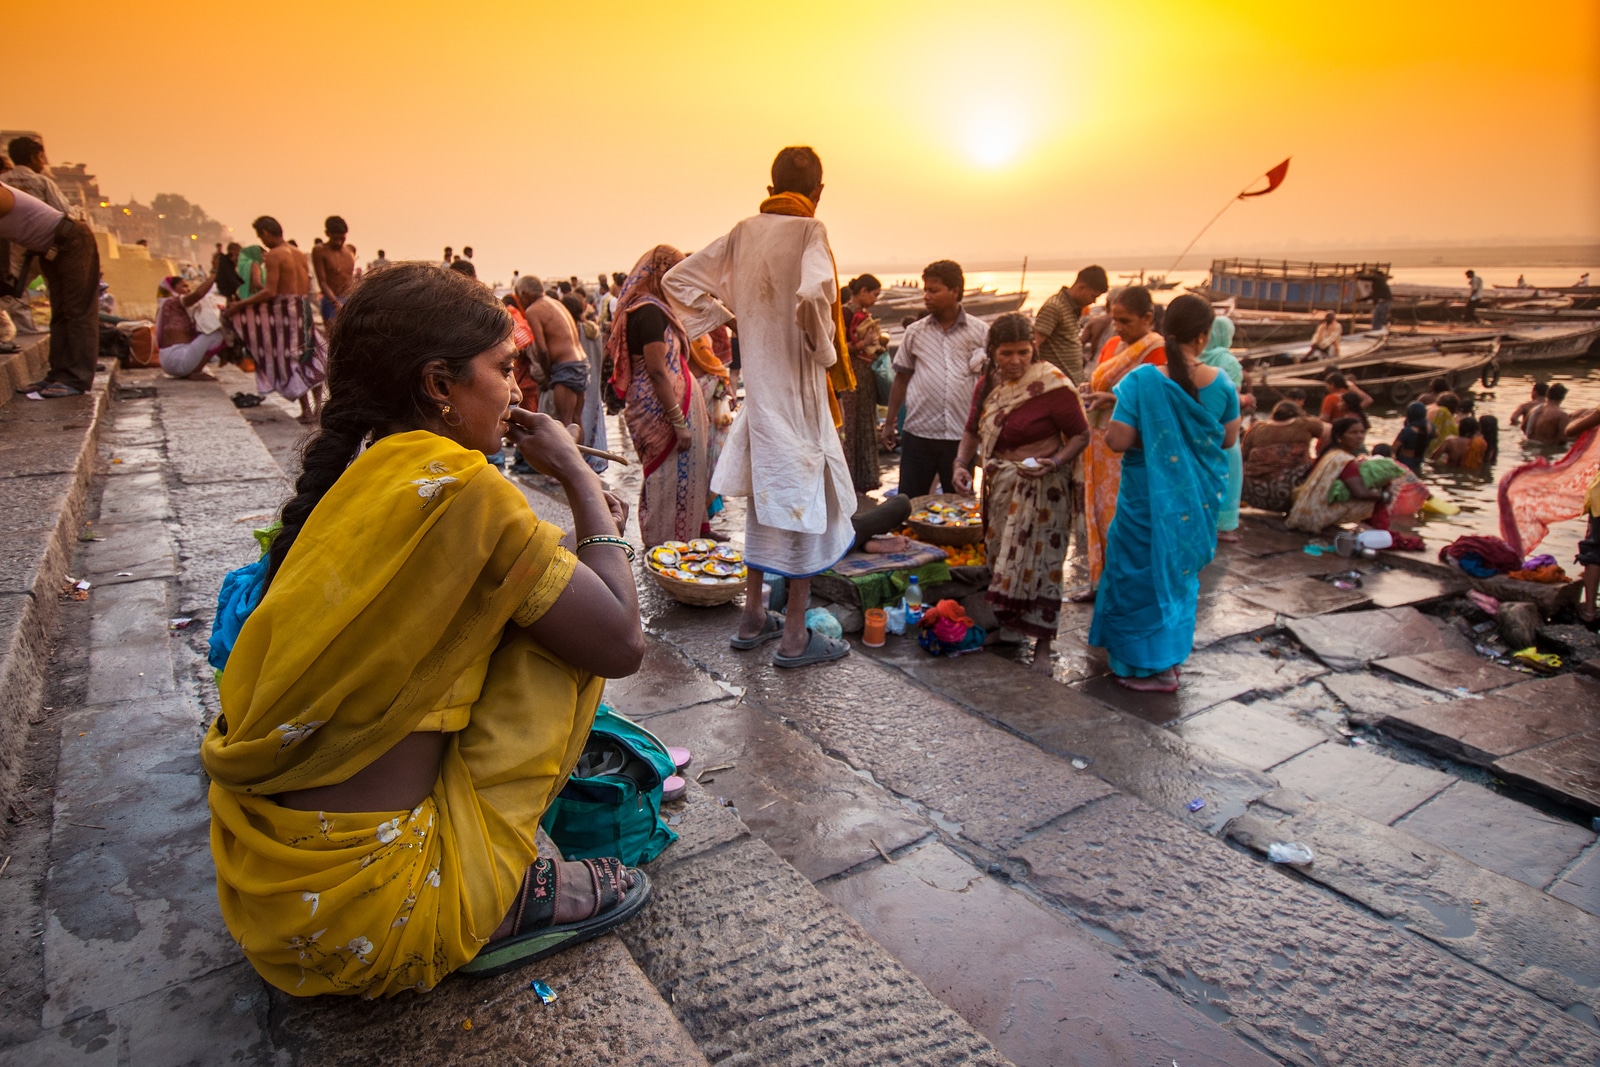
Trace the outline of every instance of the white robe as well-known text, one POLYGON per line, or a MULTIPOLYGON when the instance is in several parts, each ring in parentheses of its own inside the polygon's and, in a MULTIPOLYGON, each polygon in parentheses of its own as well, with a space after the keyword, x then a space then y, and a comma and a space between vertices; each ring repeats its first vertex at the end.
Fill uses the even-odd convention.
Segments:
POLYGON ((827 370, 837 359, 831 308, 838 289, 824 225, 815 219, 769 214, 749 218, 672 269, 661 283, 691 339, 736 316, 746 398, 731 428, 710 484, 713 492, 732 497, 750 497, 744 554, 751 568, 791 577, 808 577, 830 568, 849 551, 855 537, 851 521, 855 497, 843 449, 828 406, 827 370))

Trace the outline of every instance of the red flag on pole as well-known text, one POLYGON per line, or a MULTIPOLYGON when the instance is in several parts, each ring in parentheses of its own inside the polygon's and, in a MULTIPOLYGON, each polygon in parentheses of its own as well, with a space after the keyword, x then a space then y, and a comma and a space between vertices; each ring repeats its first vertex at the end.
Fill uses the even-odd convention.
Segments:
POLYGON ((1265 176, 1269 180, 1266 188, 1254 192, 1242 191, 1237 197, 1241 199, 1265 195, 1277 189, 1284 181, 1288 171, 1290 159, 1286 159, 1268 171, 1265 176))

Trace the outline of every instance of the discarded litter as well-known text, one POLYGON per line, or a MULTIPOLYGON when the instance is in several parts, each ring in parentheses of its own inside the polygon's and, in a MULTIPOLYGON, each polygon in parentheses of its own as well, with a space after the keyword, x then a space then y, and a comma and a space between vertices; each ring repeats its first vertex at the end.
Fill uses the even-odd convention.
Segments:
POLYGON ((1303 549, 1304 553, 1315 557, 1319 557, 1327 551, 1327 547, 1319 544, 1308 544, 1303 549))
POLYGON ((470 1019, 464 1019, 461 1025, 463 1030, 468 1030, 469 1032, 472 1028, 472 1023, 470 1019))
POLYGON ((1191 812, 1196 812, 1205 807, 1206 801, 1202 798, 1195 798, 1186 804, 1187 809, 1191 812))
POLYGON ((131 577, 133 572, 129 571, 119 571, 113 576, 118 577, 131 577))
POLYGON ((1282 864, 1303 865, 1312 864, 1314 857, 1310 848, 1301 842, 1272 843, 1268 849, 1268 857, 1271 862, 1282 864))
POLYGON ((91 587, 91 583, 86 579, 75 582, 75 588, 80 591, 88 591, 91 587))
POLYGON ((680 824, 682 820, 682 815, 674 815, 667 820, 669 826, 674 826, 680 824))
POLYGON ((1080 758, 1075 758, 1071 760, 1071 765, 1076 769, 1081 770, 1086 769, 1088 765, 1087 761, 1080 758))
POLYGON ((1350 736, 1349 741, 1352 746, 1365 746, 1370 743, 1367 739, 1357 736, 1350 736))
POLYGON ((529 983, 529 987, 544 1004, 550 1004, 558 1001, 558 996, 552 988, 544 982, 536 979, 529 983))
POLYGON ((1540 653, 1536 647, 1528 647, 1513 653, 1511 658, 1516 661, 1527 665, 1538 671, 1546 673, 1552 673, 1561 669, 1562 661, 1560 657, 1554 654, 1540 653))
POLYGON ((194 621, 192 617, 174 617, 169 620, 169 630, 178 631, 187 629, 194 621))

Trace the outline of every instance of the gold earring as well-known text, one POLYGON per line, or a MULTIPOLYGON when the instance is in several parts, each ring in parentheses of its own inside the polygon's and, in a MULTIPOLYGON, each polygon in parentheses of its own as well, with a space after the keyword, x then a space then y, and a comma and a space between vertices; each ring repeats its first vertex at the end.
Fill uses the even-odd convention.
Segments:
POLYGON ((452 411, 452 407, 447 404, 442 406, 441 411, 441 415, 448 415, 452 411))

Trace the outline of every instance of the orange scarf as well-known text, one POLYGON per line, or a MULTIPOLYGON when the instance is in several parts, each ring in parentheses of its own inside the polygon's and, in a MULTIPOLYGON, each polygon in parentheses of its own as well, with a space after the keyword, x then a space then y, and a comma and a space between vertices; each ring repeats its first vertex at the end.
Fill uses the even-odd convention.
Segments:
POLYGON ((696 373, 715 375, 725 381, 729 381, 729 371, 716 356, 709 334, 694 339, 690 344, 690 363, 696 373))
MULTIPOLYGON (((836 261, 834 267, 836 293, 832 306, 832 314, 835 326, 836 362, 828 369, 829 401, 830 413, 836 428, 843 426, 843 413, 837 398, 838 393, 854 391, 857 384, 848 351, 848 332, 845 324, 836 261)), ((784 192, 765 198, 759 207, 760 213, 810 218, 815 217, 815 206, 810 199, 798 193, 784 192)))

